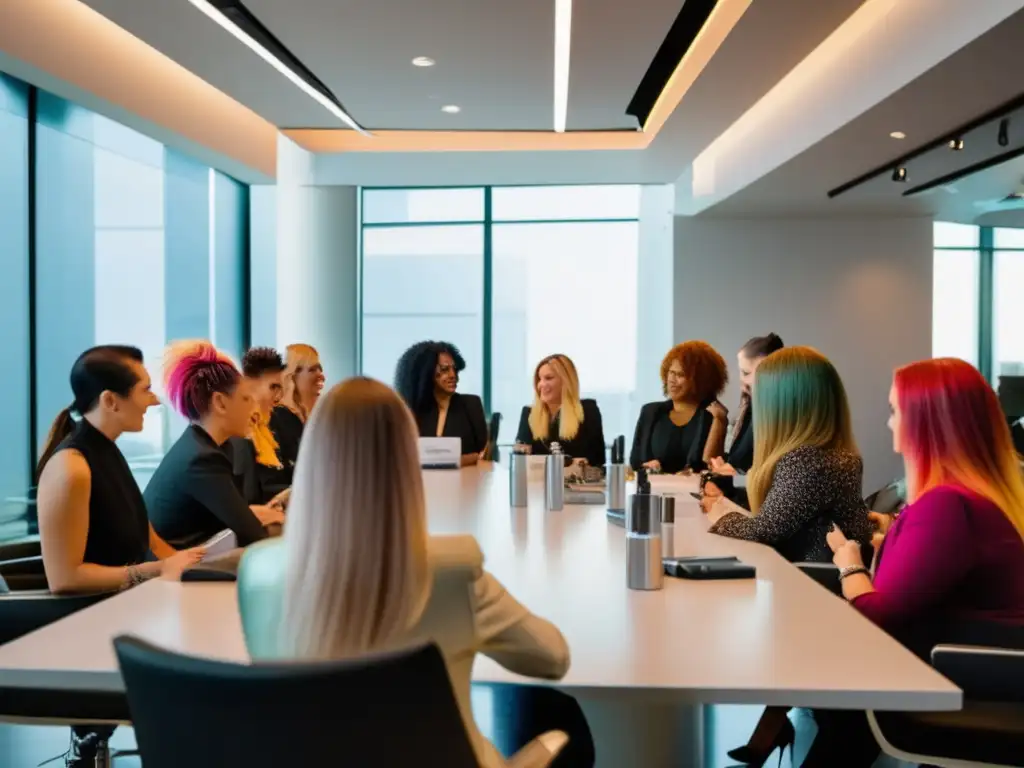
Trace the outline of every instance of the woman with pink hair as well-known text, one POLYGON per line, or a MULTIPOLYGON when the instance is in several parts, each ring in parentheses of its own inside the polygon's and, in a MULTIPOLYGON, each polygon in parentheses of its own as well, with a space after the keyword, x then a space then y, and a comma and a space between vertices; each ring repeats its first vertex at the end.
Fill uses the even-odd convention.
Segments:
MULTIPOLYGON (((889 397, 894 450, 905 458, 908 504, 885 532, 873 575, 862 561, 860 547, 835 528, 827 537, 840 573, 843 594, 859 611, 925 659, 939 642, 986 644, 1017 634, 1024 635, 1024 479, 1005 416, 991 387, 977 370, 959 359, 936 359, 912 363, 896 371, 889 397)), ((862 713, 815 712, 820 731, 803 766, 870 766, 879 752, 862 713)))
POLYGON ((228 439, 247 435, 255 405, 247 382, 231 360, 207 341, 185 341, 172 344, 166 353, 164 365, 164 385, 170 404, 191 423, 164 458, 146 488, 144 496, 152 524, 163 538, 179 548, 197 545, 226 529, 233 530, 241 547, 268 536, 265 526, 283 522, 283 513, 276 507, 249 505, 235 482, 228 439))

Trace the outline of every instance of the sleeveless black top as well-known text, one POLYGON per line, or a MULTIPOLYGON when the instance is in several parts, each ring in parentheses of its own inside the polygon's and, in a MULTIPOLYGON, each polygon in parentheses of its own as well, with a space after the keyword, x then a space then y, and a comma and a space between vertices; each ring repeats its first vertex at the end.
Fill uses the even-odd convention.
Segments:
POLYGON ((84 458, 91 471, 91 486, 89 502, 89 525, 83 562, 112 567, 132 565, 144 562, 149 551, 149 523, 144 499, 123 455, 115 443, 83 419, 76 426, 75 430, 58 445, 57 452, 69 449, 77 450, 84 458))

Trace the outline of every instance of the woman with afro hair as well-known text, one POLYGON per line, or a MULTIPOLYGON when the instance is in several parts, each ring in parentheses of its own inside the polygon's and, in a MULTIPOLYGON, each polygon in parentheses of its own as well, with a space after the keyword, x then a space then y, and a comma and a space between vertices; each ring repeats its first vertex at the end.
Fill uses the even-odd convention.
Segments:
POLYGON ((420 437, 456 437, 462 440, 462 466, 476 465, 488 443, 488 432, 482 401, 478 395, 457 393, 459 375, 466 367, 465 360, 455 346, 449 342, 422 341, 409 348, 397 362, 394 387, 414 414, 420 437))
POLYGON ((703 470, 712 458, 722 456, 727 428, 727 411, 717 399, 724 389, 728 379, 726 363, 720 354, 710 345, 701 341, 687 341, 672 348, 665 356, 660 371, 664 392, 668 399, 647 404, 642 409, 636 426, 629 464, 635 469, 645 468, 655 472, 676 473, 686 470, 703 470))

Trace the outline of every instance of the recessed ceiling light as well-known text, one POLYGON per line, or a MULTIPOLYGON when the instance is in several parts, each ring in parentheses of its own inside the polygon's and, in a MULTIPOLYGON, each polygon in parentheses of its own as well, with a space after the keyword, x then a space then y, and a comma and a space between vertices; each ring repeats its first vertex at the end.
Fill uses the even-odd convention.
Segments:
POLYGON ((456 105, 445 105, 441 107, 442 111, 449 114, 456 114, 460 112, 461 108, 456 105))
POLYGON ((889 134, 891 138, 901 140, 906 138, 906 134, 901 131, 894 131, 889 134))
POLYGON ((425 56, 418 56, 412 59, 412 65, 418 67, 431 67, 435 65, 435 60, 429 57, 425 56))
POLYGON ((365 136, 371 135, 348 114, 335 99, 330 98, 319 89, 314 87, 290 65, 283 61, 225 13, 219 5, 215 5, 208 0, 189 0, 190 3, 261 58, 297 87, 354 130, 365 136))

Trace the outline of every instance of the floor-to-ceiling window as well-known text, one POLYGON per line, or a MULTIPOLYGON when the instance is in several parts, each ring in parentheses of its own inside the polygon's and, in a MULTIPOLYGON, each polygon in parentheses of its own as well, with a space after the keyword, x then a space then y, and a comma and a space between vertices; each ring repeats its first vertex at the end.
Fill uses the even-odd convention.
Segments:
POLYGON ((1024 308, 1019 297, 1024 284, 1024 229, 983 227, 936 221, 934 228, 933 355, 938 356, 956 356, 971 362, 996 384, 1001 376, 1024 376, 1024 308))
MULTIPOLYGON (((140 347, 155 382, 159 381, 162 350, 172 338, 207 337, 235 356, 241 355, 248 340, 248 187, 128 127, 67 100, 0 74, 0 251, 4 256, 4 278, 0 283, 0 310, 4 323, 9 375, 0 387, 7 407, 0 419, 0 494, 0 540, 32 532, 34 521, 30 499, 34 464, 55 415, 72 401, 68 374, 75 358, 88 347, 109 342, 140 347)), ((142 433, 124 435, 118 442, 142 484, 182 427, 163 406, 149 410, 142 433)))
POLYGON ((456 188, 452 189, 364 189, 362 199, 362 372, 390 383, 400 352, 416 341, 433 338, 457 344, 468 362, 459 387, 482 395, 491 412, 502 412, 505 422, 499 440, 512 442, 521 408, 532 400, 532 373, 537 361, 548 354, 565 353, 577 363, 583 396, 597 398, 603 413, 606 438, 631 433, 636 370, 636 325, 639 186, 609 186, 456 188))
POLYGON ((26 497, 31 483, 32 458, 29 450, 31 429, 29 292, 30 286, 29 184, 29 89, 27 85, 0 73, 0 256, 4 262, 0 283, 0 325, 3 329, 5 372, 0 381, 0 457, 0 541, 25 533, 25 521, 29 507, 26 497))

